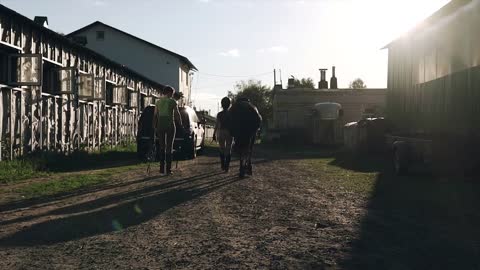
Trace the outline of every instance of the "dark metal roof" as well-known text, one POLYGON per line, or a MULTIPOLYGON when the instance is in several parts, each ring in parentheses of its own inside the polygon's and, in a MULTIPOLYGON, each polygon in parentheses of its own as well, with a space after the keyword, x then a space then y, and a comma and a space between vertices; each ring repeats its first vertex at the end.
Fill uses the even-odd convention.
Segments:
POLYGON ((96 52, 78 44, 72 41, 68 38, 52 30, 39 25, 32 20, 25 16, 1 4, 0 5, 0 11, 7 14, 28 25, 33 28, 48 34, 59 40, 65 44, 67 44, 73 48, 90 55, 124 72, 131 74, 136 77, 152 85, 163 89, 165 86, 152 80, 137 72, 130 69, 125 66, 114 61, 96 52))
MULTIPOLYGON (((408 35, 422 30, 428 27, 433 25, 438 22, 442 19, 453 14, 460 9, 465 6, 472 2, 474 0, 451 0, 450 2, 441 8, 411 30, 408 33, 408 35)), ((382 48, 383 49, 389 48, 392 45, 397 42, 400 38, 399 37, 382 48)))
POLYGON ((198 70, 189 59, 184 56, 181 55, 161 47, 157 45, 126 32, 111 26, 99 21, 97 21, 77 30, 67 35, 67 37, 72 37, 79 33, 80 33, 95 26, 102 26, 111 29, 129 37, 139 41, 157 49, 167 53, 176 57, 180 59, 184 62, 191 68, 194 70, 198 70))

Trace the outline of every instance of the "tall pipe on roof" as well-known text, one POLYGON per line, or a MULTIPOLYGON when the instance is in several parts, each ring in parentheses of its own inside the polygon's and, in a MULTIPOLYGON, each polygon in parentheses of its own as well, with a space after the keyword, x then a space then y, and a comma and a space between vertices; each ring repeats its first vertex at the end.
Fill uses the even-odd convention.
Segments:
POLYGON ((326 71, 329 69, 319 69, 320 71, 321 79, 319 83, 319 89, 328 89, 328 82, 326 80, 326 71))
POLYGON ((338 89, 338 84, 335 72, 336 71, 336 67, 334 65, 332 68, 332 76, 330 82, 330 89, 338 89))

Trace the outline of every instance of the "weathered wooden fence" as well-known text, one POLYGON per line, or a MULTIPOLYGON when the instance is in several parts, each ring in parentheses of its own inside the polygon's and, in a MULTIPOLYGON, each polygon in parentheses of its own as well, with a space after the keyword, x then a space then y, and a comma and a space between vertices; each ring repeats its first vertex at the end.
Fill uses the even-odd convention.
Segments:
POLYGON ((0 161, 16 158, 37 151, 47 151, 58 152, 67 154, 77 150, 84 150, 89 151, 98 150, 102 147, 112 147, 117 145, 135 141, 138 113, 136 109, 127 109, 123 106, 118 105, 112 106, 106 105, 104 101, 84 101, 76 99, 73 95, 54 95, 42 93, 39 100, 32 101, 29 89, 14 88, 3 86, 0 90, 0 161))

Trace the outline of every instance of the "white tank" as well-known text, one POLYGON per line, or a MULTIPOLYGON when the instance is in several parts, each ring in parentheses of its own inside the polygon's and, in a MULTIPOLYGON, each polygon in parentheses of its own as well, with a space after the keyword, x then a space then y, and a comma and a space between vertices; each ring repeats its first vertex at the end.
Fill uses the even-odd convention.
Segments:
POLYGON ((319 103, 315 105, 314 106, 314 111, 316 111, 318 116, 320 120, 338 120, 340 117, 340 111, 342 110, 342 106, 340 104, 331 102, 326 102, 324 103, 319 103))

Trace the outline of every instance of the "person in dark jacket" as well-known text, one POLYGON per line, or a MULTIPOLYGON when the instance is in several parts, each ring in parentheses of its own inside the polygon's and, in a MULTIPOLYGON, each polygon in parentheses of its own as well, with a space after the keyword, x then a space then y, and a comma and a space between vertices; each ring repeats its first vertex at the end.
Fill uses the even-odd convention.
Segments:
POLYGON ((217 114, 217 119, 214 130, 213 140, 218 141, 220 149, 220 153, 221 169, 228 173, 231 159, 231 151, 233 138, 231 136, 229 127, 231 122, 229 109, 231 105, 231 100, 227 96, 221 100, 221 103, 223 110, 217 114))
POLYGON ((251 158, 256 135, 262 123, 262 118, 257 108, 246 98, 239 98, 233 105, 230 110, 231 123, 230 126, 230 132, 234 139, 235 148, 238 152, 240 156, 240 171, 239 176, 244 178, 245 174, 252 175, 252 167, 251 158))
POLYGON ((160 163, 160 173, 167 173, 169 176, 172 172, 171 171, 173 147, 176 129, 175 122, 176 121, 182 126, 182 121, 177 102, 173 97, 175 90, 173 87, 167 86, 164 90, 164 96, 157 101, 155 105, 155 110, 153 120, 153 125, 156 132, 156 135, 159 141, 158 147, 160 163))

